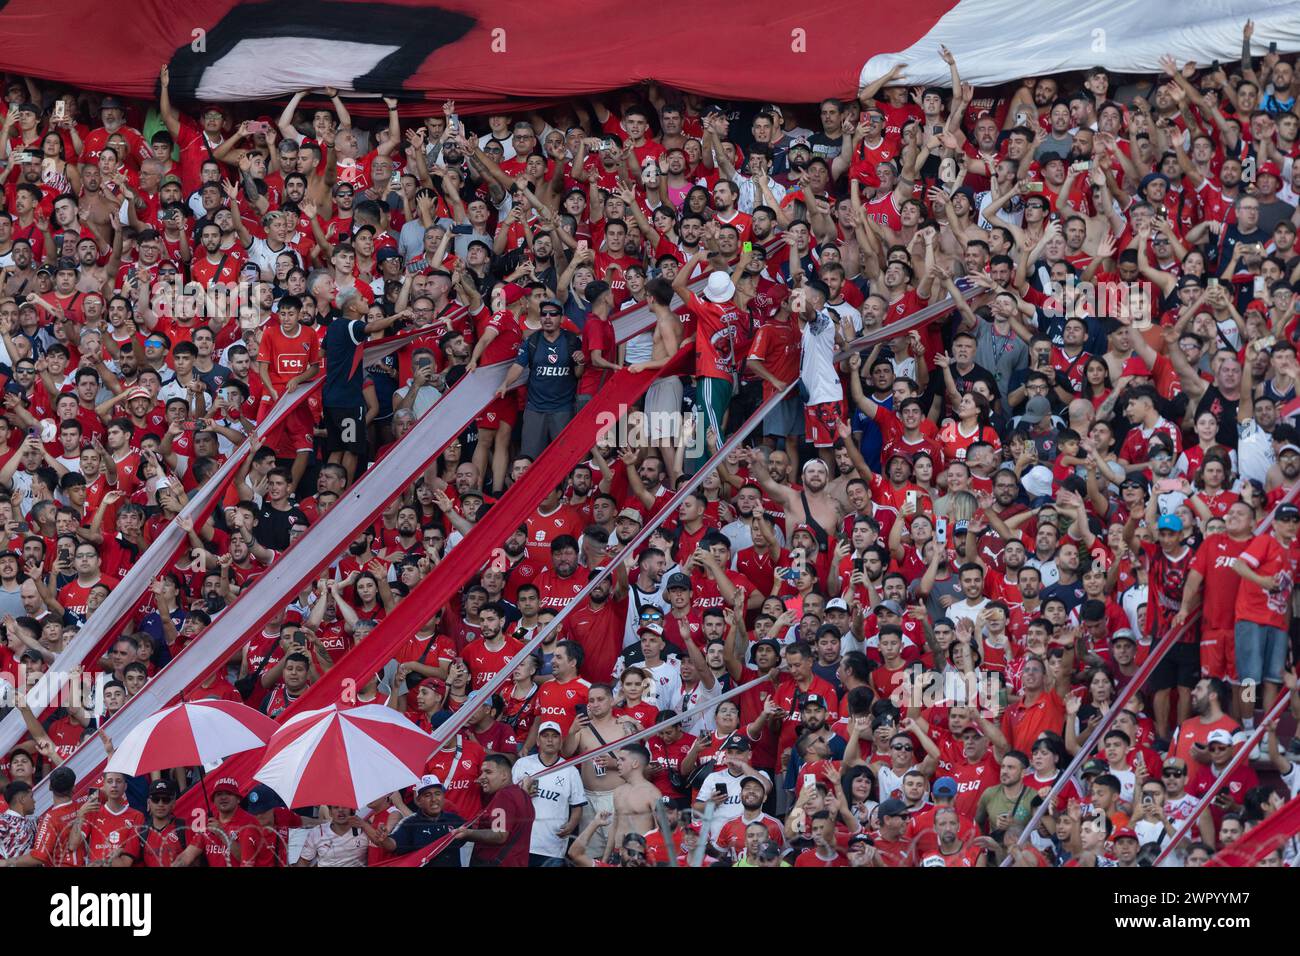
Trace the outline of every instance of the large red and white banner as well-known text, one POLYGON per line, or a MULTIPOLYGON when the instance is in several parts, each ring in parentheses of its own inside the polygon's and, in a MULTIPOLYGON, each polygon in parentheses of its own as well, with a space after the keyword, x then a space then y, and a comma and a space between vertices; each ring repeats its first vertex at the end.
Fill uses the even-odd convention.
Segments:
POLYGON ((136 0, 129 4, 105 4, 88 0, 9 0, 0 7, 0 70, 137 97, 155 98, 159 67, 169 64, 173 95, 183 99, 239 100, 280 97, 326 86, 429 102, 452 98, 467 113, 505 104, 538 103, 603 92, 649 81, 717 98, 802 102, 846 96, 902 61, 908 83, 946 84, 950 73, 936 52, 942 42, 956 54, 965 80, 986 86, 1029 75, 1102 65, 1116 71, 1155 71, 1164 52, 1185 60, 1230 62, 1240 55, 1242 23, 1255 19, 1254 51, 1261 55, 1274 40, 1284 52, 1300 49, 1300 23, 1291 0, 1189 0, 1167 7, 1140 0, 1047 0, 1028 6, 1016 0, 819 0, 799 4, 760 0, 740 6, 666 0, 649 9, 621 0, 529 4, 458 0, 277 0, 273 2, 136 0))

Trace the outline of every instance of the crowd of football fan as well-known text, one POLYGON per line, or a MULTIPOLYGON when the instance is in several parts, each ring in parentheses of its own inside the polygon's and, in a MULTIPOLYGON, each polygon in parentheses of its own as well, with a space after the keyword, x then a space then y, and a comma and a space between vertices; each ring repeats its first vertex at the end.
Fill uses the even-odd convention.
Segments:
MULTIPOLYGON (((1300 789, 1293 706, 1224 783, 1220 775, 1267 708, 1294 686, 1291 591, 1300 547, 1297 321, 1300 123, 1292 58, 1249 56, 1250 25, 1240 64, 1165 63, 1161 76, 1052 75, 977 94, 949 51, 950 88, 912 88, 898 68, 845 103, 722 106, 654 86, 524 114, 415 116, 388 99, 385 122, 355 122, 337 91, 293 96, 281 113, 171 102, 164 67, 158 102, 132 102, 12 78, 5 89, 0 257, 0 517, 9 541, 0 557, 0 679, 29 688, 170 521, 188 539, 115 638, 83 664, 96 695, 35 713, 10 692, 29 733, 1 762, 0 865, 368 865, 455 837, 430 865, 995 866, 1152 866, 1207 789, 1221 789, 1165 864, 1197 866, 1268 818, 1300 789), (686 375, 666 375, 361 693, 433 731, 507 662, 760 406, 798 382, 750 434, 429 762, 419 786, 363 807, 286 808, 271 789, 208 776, 212 818, 197 830, 172 812, 198 767, 134 778, 108 772, 85 798, 62 763, 79 745, 114 747, 100 725, 211 625, 464 375, 497 362, 513 363, 491 406, 314 582, 187 699, 229 698, 279 716, 434 569, 621 368, 662 369, 689 343, 686 375), (1072 780, 1053 787, 1162 636, 1183 630, 1072 780), (245 441, 252 445, 208 519, 176 518, 193 492, 245 441), (506 844, 476 827, 485 807, 522 785, 506 844), (259 437, 256 424, 286 393, 324 373, 324 386, 259 437), (663 723, 657 734, 549 775, 556 762, 663 723), (32 788, 47 777, 55 805, 37 821, 32 788), (908 318, 951 295, 956 306, 918 324, 908 318), (401 347, 357 356, 370 342, 405 334, 401 347), (645 315, 635 334, 617 334, 612 318, 645 315)), ((1294 838, 1263 861, 1288 866, 1300 853, 1294 838)))

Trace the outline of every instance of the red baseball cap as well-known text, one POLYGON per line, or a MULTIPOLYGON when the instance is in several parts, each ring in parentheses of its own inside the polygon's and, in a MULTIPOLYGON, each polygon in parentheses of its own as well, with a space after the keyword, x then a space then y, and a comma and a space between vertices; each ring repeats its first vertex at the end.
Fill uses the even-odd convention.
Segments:
POLYGON ((1270 175, 1281 181, 1282 177, 1279 167, 1274 162, 1264 162, 1257 167, 1257 177, 1261 175, 1270 175))
POLYGON ((446 690, 446 686, 445 682, 438 678, 430 676, 420 681, 417 687, 429 687, 438 694, 443 694, 446 690))

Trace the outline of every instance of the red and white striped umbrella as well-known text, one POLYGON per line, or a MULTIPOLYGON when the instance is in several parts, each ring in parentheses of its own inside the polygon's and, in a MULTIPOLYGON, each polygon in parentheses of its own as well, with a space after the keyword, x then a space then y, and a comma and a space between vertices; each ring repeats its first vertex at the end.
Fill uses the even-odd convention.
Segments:
POLYGON ((341 709, 336 705, 295 715, 281 727, 269 741, 261 764, 253 776, 270 787, 291 807, 324 804, 361 807, 380 796, 415 784, 435 746, 433 738, 397 711, 383 705, 373 704, 341 709))
POLYGON ((160 710, 132 729, 116 747, 105 767, 106 771, 135 775, 176 767, 205 766, 232 754, 262 748, 280 726, 273 719, 242 703, 220 700, 205 700, 179 704, 160 710))

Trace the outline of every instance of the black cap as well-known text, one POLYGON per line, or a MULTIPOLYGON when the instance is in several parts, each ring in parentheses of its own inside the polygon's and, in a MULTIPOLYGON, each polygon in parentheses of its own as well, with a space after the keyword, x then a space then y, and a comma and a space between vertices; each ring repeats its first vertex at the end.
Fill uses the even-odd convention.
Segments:
POLYGON ((816 694, 808 694, 801 699, 800 706, 800 710, 810 706, 819 706, 825 709, 827 706, 825 699, 820 695, 816 694))
POLYGON ((738 733, 733 733, 726 740, 722 748, 724 750, 739 750, 748 751, 752 749, 749 741, 745 735, 738 733))
POLYGON ((259 783, 255 785, 245 798, 245 809, 251 813, 260 813, 275 809, 285 808, 285 804, 278 794, 267 785, 259 783))
POLYGON ((680 588, 690 590, 692 589, 692 584, 689 576, 681 572, 675 572, 668 577, 665 586, 665 590, 680 588))
POLYGON ((1300 520, 1300 508, 1294 504, 1286 503, 1278 506, 1274 514, 1274 521, 1291 520, 1300 520))
POLYGON ((149 789, 149 796, 164 796, 168 798, 175 798, 177 791, 176 785, 172 781, 165 779, 160 779, 153 782, 149 789))
POLYGON ((879 804, 878 811, 878 815, 882 819, 888 816, 907 816, 907 809, 906 805, 903 801, 896 798, 890 798, 879 804))
POLYGON ((62 257, 57 260, 55 266, 55 271, 78 271, 78 265, 75 259, 68 257, 62 257))

